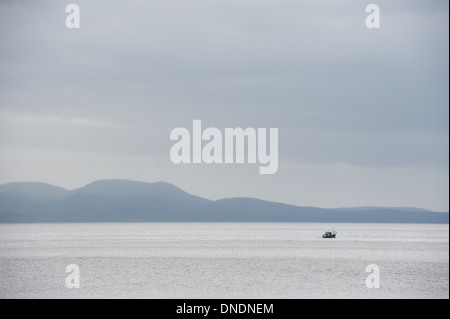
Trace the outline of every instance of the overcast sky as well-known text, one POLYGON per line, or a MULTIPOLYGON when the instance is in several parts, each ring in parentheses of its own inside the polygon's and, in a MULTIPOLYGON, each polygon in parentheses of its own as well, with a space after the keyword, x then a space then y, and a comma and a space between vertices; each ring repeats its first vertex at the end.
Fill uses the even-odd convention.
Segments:
POLYGON ((245 196, 306 206, 331 207, 367 206, 412 206, 441 211, 449 211, 449 63, 449 3, 443 0, 399 1, 236 0, 64 1, 4 1, 0 2, 0 184, 18 181, 40 181, 72 189, 100 179, 122 179, 170 182, 193 194, 212 199, 245 196), (275 175, 258 175, 258 164, 194 164, 174 165, 168 154, 174 142, 169 140, 170 131, 178 126, 191 129, 193 119, 200 119, 204 127, 279 128, 279 169, 275 175), (366 4, 377 3, 381 11, 381 29, 366 29, 366 4), (67 29, 65 7, 70 3, 78 4, 81 11, 81 29, 67 29))

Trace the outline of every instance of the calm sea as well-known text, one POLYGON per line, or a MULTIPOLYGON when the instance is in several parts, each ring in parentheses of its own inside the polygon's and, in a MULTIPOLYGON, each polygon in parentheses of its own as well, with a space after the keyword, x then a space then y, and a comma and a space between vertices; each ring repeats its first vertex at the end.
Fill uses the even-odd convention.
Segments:
POLYGON ((449 225, 385 224, 354 224, 218 223, 137 223, 133 224, 48 224, 0 225, 0 298, 449 298, 449 225), (376 264, 379 270, 380 288, 366 288, 366 278, 374 273, 366 271, 366 266, 376 264), (66 272, 66 267, 72 264, 79 266, 79 288, 68 289, 66 285, 76 283, 77 271, 66 272), (337 239, 322 239, 322 234, 334 226, 338 234, 337 239))

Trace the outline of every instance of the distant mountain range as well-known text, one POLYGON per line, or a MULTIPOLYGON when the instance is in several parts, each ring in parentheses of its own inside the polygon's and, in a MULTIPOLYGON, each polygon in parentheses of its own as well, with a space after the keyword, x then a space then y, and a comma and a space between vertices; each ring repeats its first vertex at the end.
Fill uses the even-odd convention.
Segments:
POLYGON ((414 208, 394 208, 372 207, 326 209, 313 207, 303 207, 248 198, 232 198, 212 201, 189 194, 173 185, 164 182, 150 183, 121 180, 100 180, 79 189, 69 190, 39 182, 21 183, 12 183, 0 185, 0 223, 70 222, 319 222, 336 223, 340 222, 353 223, 449 223, 449 212, 435 212, 414 208))

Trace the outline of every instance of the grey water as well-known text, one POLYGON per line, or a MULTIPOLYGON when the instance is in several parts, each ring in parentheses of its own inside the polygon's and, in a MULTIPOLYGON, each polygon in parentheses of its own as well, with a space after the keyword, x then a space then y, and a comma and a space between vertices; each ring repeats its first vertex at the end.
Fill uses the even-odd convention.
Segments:
POLYGON ((397 224, 362 224, 242 223, 102 223, 98 224, 0 224, 0 298, 274 298, 449 298, 449 225, 397 224), (378 265, 380 288, 366 287, 366 279, 374 273, 365 271, 370 264, 378 265), (79 266, 79 288, 67 288, 75 273, 66 271, 66 267, 72 264, 79 266), (338 233, 336 239, 323 239, 322 234, 334 227, 338 233))

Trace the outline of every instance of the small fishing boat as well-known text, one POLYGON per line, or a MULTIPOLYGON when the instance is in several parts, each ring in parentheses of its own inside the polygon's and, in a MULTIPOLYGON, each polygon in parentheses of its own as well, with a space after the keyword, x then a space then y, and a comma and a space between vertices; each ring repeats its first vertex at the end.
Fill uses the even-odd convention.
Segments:
POLYGON ((335 238, 337 234, 337 232, 335 232, 334 227, 332 232, 325 232, 322 237, 325 238, 335 238))

